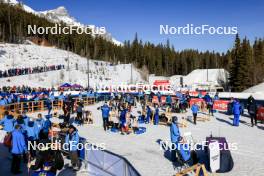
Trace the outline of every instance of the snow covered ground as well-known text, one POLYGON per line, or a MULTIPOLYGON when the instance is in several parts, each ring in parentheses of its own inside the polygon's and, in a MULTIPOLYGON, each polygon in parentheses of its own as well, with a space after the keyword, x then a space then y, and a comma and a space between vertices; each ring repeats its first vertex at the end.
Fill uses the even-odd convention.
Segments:
MULTIPOLYGON (((58 86, 66 82, 80 84, 87 87, 87 62, 86 58, 80 57, 79 55, 52 47, 46 47, 35 45, 31 43, 29 44, 0 44, 0 70, 5 70, 9 68, 21 68, 28 67, 56 65, 61 64, 65 65, 65 70, 54 71, 43 73, 27 75, 5 78, 0 79, 0 86, 12 86, 25 85, 37 87, 45 87, 49 88, 53 86, 58 86)), ((90 72, 90 85, 94 86, 103 83, 107 85, 111 84, 130 83, 131 81, 131 64, 119 64, 115 66, 111 66, 109 62, 104 62, 100 61, 90 60, 89 64, 90 72)), ((135 67, 132 66, 133 82, 144 82, 140 74, 135 67)))
MULTIPOLYGON (((147 129, 147 132, 141 135, 135 135, 123 136, 119 134, 105 133, 102 128, 101 116, 101 112, 91 107, 90 109, 93 111, 94 117, 97 121, 94 125, 87 127, 79 127, 80 134, 88 139, 91 143, 100 143, 105 142, 108 150, 121 155, 127 158, 141 174, 145 176, 152 175, 162 176, 165 175, 172 175, 176 173, 172 164, 168 158, 170 155, 168 151, 160 150, 157 140, 170 141, 169 131, 169 127, 163 126, 146 125, 147 129)), ((215 136, 224 136, 229 143, 237 143, 238 149, 237 151, 231 151, 234 162, 234 168, 230 173, 220 174, 219 175, 245 176, 254 175, 259 176, 263 175, 264 170, 263 166, 264 162, 264 148, 262 147, 264 143, 263 139, 264 135, 263 131, 264 129, 264 125, 261 124, 257 127, 252 128, 250 125, 250 119, 247 117, 242 117, 241 122, 239 127, 233 127, 231 117, 221 113, 216 113, 214 118, 213 118, 208 122, 198 122, 197 127, 191 123, 188 123, 188 127, 180 129, 181 133, 188 132, 190 131, 197 142, 201 142, 212 133, 215 136)), ((191 116, 190 112, 183 114, 177 114, 178 117, 187 116, 191 116)))
MULTIPOLYGON (((169 127, 160 125, 161 126, 145 125, 148 128, 146 133, 139 135, 132 134, 123 136, 117 133, 108 132, 104 132, 102 126, 101 112, 97 109, 101 104, 100 102, 99 104, 93 105, 86 108, 92 111, 95 122, 93 125, 85 125, 78 128, 81 136, 87 138, 88 141, 95 144, 102 143, 106 143, 106 149, 123 156, 129 160, 134 167, 138 170, 140 174, 146 176, 154 175, 158 176, 171 175, 177 173, 169 159, 170 155, 169 151, 161 150, 157 141, 170 141, 169 131, 169 127)), ((191 132, 195 141, 200 142, 204 141, 206 137, 212 133, 215 136, 223 136, 227 138, 228 143, 236 143, 238 150, 232 151, 231 152, 234 162, 234 167, 231 172, 223 174, 218 174, 216 175, 231 176, 247 176, 251 175, 258 176, 262 176, 264 172, 263 164, 264 166, 264 141, 263 124, 259 124, 258 127, 251 127, 249 117, 241 117, 240 127, 232 127, 232 117, 221 113, 216 113, 214 117, 211 118, 211 121, 205 122, 199 122, 196 126, 189 122, 187 128, 180 128, 181 133, 187 132, 191 132)), ((63 170, 64 175, 83 175, 83 173, 73 173, 63 170)), ((179 117, 186 116, 191 116, 190 111, 185 114, 175 114, 179 117)), ((7 168, 0 165, 1 171, 7 171, 7 168)), ((54 121, 58 122, 57 118, 53 118, 54 121)), ((5 153, 5 160, 7 157, 5 153)))

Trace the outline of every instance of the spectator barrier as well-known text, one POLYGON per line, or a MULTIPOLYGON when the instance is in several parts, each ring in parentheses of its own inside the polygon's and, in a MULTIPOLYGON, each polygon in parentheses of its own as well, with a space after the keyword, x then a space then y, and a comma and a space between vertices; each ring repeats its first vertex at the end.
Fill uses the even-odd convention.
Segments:
MULTIPOLYGON (((0 106, 0 119, 3 118, 3 115, 5 111, 8 111, 13 113, 14 116, 19 115, 23 113, 24 111, 28 113, 40 112, 46 110, 47 110, 47 106, 45 102, 47 100, 41 100, 39 101, 30 101, 17 103, 9 104, 4 106, 0 106)), ((88 105, 94 104, 96 99, 88 97, 85 97, 81 99, 79 98, 74 98, 74 104, 78 103, 78 102, 82 101, 85 106, 88 105)), ((52 109, 55 110, 61 110, 63 105, 63 101, 61 100, 57 100, 57 99, 53 101, 52 102, 52 109)))

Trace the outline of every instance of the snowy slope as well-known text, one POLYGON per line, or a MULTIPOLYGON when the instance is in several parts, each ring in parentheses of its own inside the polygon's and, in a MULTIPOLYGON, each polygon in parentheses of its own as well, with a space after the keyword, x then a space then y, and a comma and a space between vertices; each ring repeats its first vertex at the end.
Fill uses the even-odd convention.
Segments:
POLYGON ((249 88, 242 92, 249 93, 264 93, 264 83, 261 83, 257 85, 249 88))
MULTIPOLYGON (((21 85, 25 84, 31 86, 37 87, 41 86, 46 87, 57 86, 65 82, 76 83, 87 87, 87 62, 86 58, 80 57, 79 55, 69 52, 51 47, 45 47, 32 44, 0 44, 0 70, 5 70, 9 68, 19 68, 28 67, 56 65, 61 64, 65 65, 65 69, 60 71, 52 71, 44 73, 34 74, 0 79, 0 87, 4 85, 21 85), (69 65, 69 72, 68 69, 68 63, 69 65)), ((106 85, 113 84, 119 84, 123 82, 129 83, 131 76, 131 64, 123 64, 112 66, 107 62, 98 61, 90 60, 89 64, 90 70, 90 85, 94 86, 103 83, 106 85)), ((140 74, 134 66, 132 70, 133 78, 133 82, 143 81, 140 74)))
POLYGON ((76 19, 70 16, 69 16, 68 12, 66 8, 62 6, 61 6, 56 9, 44 11, 37 12, 39 15, 48 19, 51 21, 58 23, 62 21, 69 25, 80 26, 82 26, 82 24, 76 21, 76 19))
POLYGON ((174 75, 170 77, 169 77, 150 75, 149 80, 150 83, 152 83, 156 80, 170 80, 171 84, 176 86, 180 86, 180 77, 184 78, 183 79, 183 84, 189 86, 191 86, 195 84, 206 84, 217 85, 222 81, 226 82, 228 79, 228 72, 223 69, 195 69, 197 70, 193 70, 192 72, 185 76, 181 75, 174 75), (208 76, 208 81, 207 78, 207 74, 208 76))
MULTIPOLYGON (((97 27, 94 25, 86 25, 82 24, 75 19, 75 18, 70 16, 66 8, 62 6, 60 6, 57 8, 52 10, 40 11, 36 11, 34 10, 30 7, 24 4, 22 4, 23 9, 28 12, 45 18, 52 22, 58 23, 62 21, 68 25, 78 26, 83 27, 88 26, 93 29, 97 27)), ((117 45, 122 45, 122 42, 119 41, 112 37, 112 36, 110 33, 106 32, 105 34, 101 34, 101 36, 107 40, 112 42, 117 45)), ((15 5, 20 3, 16 0, 4 0, 5 3, 9 3, 15 5)))
POLYGON ((197 84, 213 83, 213 84, 217 85, 219 80, 227 81, 227 72, 223 69, 198 69, 194 70, 190 73, 187 76, 183 77, 183 80, 184 84, 188 85, 197 84), (208 81, 207 78, 207 74, 208 76, 208 81))
MULTIPOLYGON (((28 12, 31 13, 36 14, 36 11, 35 11, 30 7, 24 4, 22 4, 23 9, 28 12)), ((3 0, 3 2, 8 3, 14 5, 16 5, 20 3, 16 0, 3 0)))

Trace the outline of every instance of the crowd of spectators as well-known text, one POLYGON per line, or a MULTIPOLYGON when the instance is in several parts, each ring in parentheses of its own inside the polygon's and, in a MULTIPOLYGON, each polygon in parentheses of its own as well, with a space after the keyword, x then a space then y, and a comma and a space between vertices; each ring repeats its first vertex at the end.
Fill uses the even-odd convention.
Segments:
POLYGON ((32 74, 37 73, 41 73, 51 71, 64 69, 65 68, 63 64, 62 66, 61 64, 59 65, 42 66, 33 67, 21 68, 12 68, 5 70, 0 70, 0 78, 3 78, 16 76, 32 74))

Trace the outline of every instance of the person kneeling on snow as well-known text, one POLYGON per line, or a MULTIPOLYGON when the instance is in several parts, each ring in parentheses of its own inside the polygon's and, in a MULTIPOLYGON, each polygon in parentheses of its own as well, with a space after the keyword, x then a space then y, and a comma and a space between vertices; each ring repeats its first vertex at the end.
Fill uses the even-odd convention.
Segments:
POLYGON ((44 147, 39 149, 38 153, 36 157, 36 160, 32 166, 30 162, 28 165, 28 169, 29 167, 32 171, 32 176, 43 176, 41 175, 50 176, 56 176, 57 170, 61 170, 62 169, 64 165, 64 161, 61 153, 58 149, 56 150, 47 147, 50 145, 45 145, 51 142, 52 141, 50 141, 46 139, 47 140, 41 140, 40 143, 42 143, 44 147))
POLYGON ((233 106, 233 113, 234 117, 233 122, 233 126, 239 126, 239 120, 241 112, 241 106, 238 100, 235 100, 233 106))
POLYGON ((69 148, 71 164, 73 169, 75 170, 79 170, 80 164, 79 165, 78 151, 79 137, 78 130, 72 125, 70 125, 69 128, 69 130, 67 134, 65 139, 65 143, 67 143, 69 148))

